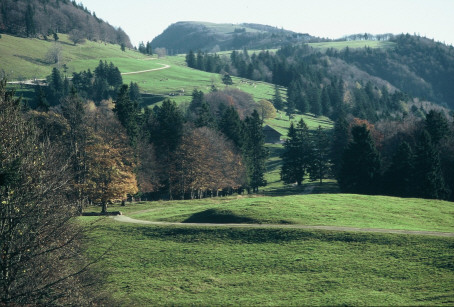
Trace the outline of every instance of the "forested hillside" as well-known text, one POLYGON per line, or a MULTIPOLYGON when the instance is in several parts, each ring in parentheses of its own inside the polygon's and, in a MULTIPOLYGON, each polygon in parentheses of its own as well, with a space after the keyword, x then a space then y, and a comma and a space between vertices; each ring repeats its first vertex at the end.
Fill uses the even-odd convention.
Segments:
POLYGON ((406 35, 390 36, 391 47, 383 48, 345 48, 340 51, 334 48, 316 49, 305 44, 289 45, 285 46, 274 53, 266 51, 250 53, 246 50, 232 52, 229 57, 206 53, 190 51, 187 56, 188 66, 206 71, 221 72, 255 80, 271 82, 288 88, 288 106, 291 114, 294 108, 304 113, 309 111, 317 115, 321 114, 329 116, 337 115, 340 107, 358 117, 374 121, 383 118, 401 116, 411 111, 416 114, 424 111, 423 103, 414 104, 413 98, 418 98, 418 101, 430 101, 452 109, 454 105, 454 94, 452 84, 454 84, 454 48, 421 37, 406 35), (345 103, 339 105, 340 100, 345 103))
POLYGON ((251 49, 264 49, 277 48, 285 44, 307 42, 321 40, 306 34, 297 33, 290 31, 269 26, 256 24, 219 24, 199 22, 178 22, 170 26, 160 35, 155 38, 151 43, 154 48, 166 48, 170 54, 185 53, 192 49, 206 51, 216 51, 240 49, 246 48, 251 49))
POLYGON ((36 37, 40 36, 46 39, 58 40, 58 33, 70 34, 75 40, 86 39, 96 41, 98 40, 118 44, 122 44, 127 47, 132 47, 129 37, 121 28, 116 29, 112 26, 98 17, 81 4, 68 0, 2 0, 0 5, 0 33, 6 33, 18 36, 29 37, 36 37))

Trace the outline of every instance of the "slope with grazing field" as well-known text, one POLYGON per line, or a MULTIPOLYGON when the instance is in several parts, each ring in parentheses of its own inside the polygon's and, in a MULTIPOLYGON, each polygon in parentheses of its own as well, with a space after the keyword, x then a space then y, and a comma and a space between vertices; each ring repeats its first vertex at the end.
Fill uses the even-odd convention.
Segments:
MULTIPOLYGON (((286 305, 451 305, 454 301, 452 286, 454 280, 453 253, 454 239, 409 235, 338 232, 280 228, 226 228, 141 225, 117 222, 109 217, 99 221, 89 233, 86 242, 90 256, 95 257, 109 251, 95 267, 109 274, 100 291, 110 292, 120 305, 286 305)), ((277 198, 264 197, 191 201, 144 203, 120 208, 127 215, 142 219, 183 221, 208 218, 252 218, 259 222, 310 222, 324 224, 336 224, 368 225, 396 228, 443 230, 453 231, 453 203, 352 195, 312 195, 277 198)), ((95 218, 85 217, 80 220, 87 223, 95 218)))

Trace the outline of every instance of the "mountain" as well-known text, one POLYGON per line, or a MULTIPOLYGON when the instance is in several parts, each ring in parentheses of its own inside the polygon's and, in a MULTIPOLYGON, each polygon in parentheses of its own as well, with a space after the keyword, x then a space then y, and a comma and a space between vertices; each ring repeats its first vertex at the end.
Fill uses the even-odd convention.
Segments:
POLYGON ((0 5, 0 33, 4 33, 24 37, 42 37, 46 39, 50 36, 51 40, 54 33, 71 34, 75 36, 93 41, 102 41, 115 44, 122 44, 128 47, 132 47, 129 36, 120 28, 115 28, 92 13, 85 7, 81 4, 77 4, 76 1, 62 0, 1 0, 0 5))
POLYGON ((278 48, 286 44, 308 42, 321 40, 308 34, 298 33, 265 25, 248 23, 236 24, 221 24, 202 22, 186 22, 178 22, 169 26, 165 31, 154 39, 151 43, 154 48, 166 48, 170 54, 185 53, 190 50, 215 51, 219 51, 241 49, 245 48, 250 49, 267 49, 278 48))

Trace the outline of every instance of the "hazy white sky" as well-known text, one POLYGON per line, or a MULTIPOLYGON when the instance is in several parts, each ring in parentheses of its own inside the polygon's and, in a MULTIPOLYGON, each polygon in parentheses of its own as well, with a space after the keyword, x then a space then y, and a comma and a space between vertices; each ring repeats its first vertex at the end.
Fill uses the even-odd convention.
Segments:
POLYGON ((419 34, 454 46, 454 0, 298 0, 175 0, 133 0, 125 1, 103 0, 82 0, 83 4, 100 18, 117 27, 121 27, 130 36, 132 43, 136 45, 141 41, 150 41, 165 30, 170 24, 180 21, 204 21, 220 23, 257 23, 280 27, 297 32, 306 33, 316 36, 332 38, 338 38, 345 35, 366 32, 374 34, 391 33, 398 34, 402 33, 419 34))

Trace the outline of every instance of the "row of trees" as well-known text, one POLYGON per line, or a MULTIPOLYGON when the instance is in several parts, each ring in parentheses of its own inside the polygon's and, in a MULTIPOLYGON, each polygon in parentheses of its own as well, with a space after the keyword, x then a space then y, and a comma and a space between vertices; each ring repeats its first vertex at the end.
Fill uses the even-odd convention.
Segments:
MULTIPOLYGON (((70 94, 71 88, 75 90, 81 98, 91 100, 98 103, 104 100, 115 98, 120 88, 123 84, 123 80, 120 71, 112 62, 100 61, 94 72, 89 71, 74 72, 71 79, 61 73, 59 69, 53 67, 52 74, 46 78, 48 86, 35 88, 36 105, 42 110, 48 110, 50 106, 55 106, 61 103, 62 99, 70 94)), ((140 103, 141 99, 137 83, 131 83, 129 92, 133 101, 140 103)))
POLYGON ((282 156, 283 163, 281 171, 281 177, 284 182, 301 184, 305 177, 322 182, 324 178, 337 178, 341 191, 346 193, 369 194, 383 194, 404 197, 414 197, 452 200, 454 196, 452 190, 454 179, 452 168, 454 164, 454 125, 448 121, 444 113, 431 111, 424 121, 420 121, 410 127, 402 128, 403 123, 395 123, 393 127, 397 132, 387 137, 373 125, 364 120, 354 119, 350 124, 342 117, 337 120, 331 139, 328 133, 320 128, 311 134, 302 119, 295 127, 292 122, 290 127, 282 156))

